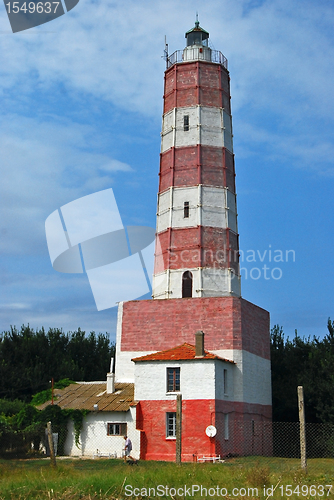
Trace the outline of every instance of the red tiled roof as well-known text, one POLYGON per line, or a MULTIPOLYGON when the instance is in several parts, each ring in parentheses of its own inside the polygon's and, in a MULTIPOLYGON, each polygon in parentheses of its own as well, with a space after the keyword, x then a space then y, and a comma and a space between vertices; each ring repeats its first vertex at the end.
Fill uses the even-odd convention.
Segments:
POLYGON ((131 360, 135 362, 140 361, 170 361, 199 360, 213 360, 215 359, 224 361, 229 362, 234 364, 234 362, 220 357, 208 351, 204 351, 206 356, 202 357, 195 357, 195 346, 185 343, 170 349, 166 350, 135 358, 131 360))

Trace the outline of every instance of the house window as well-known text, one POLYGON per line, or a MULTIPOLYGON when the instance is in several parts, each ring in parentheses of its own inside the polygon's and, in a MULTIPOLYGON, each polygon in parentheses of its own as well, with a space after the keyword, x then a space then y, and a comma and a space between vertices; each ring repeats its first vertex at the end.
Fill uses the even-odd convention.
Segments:
POLYGON ((180 368, 167 368, 167 392, 175 392, 180 391, 180 368))
POLYGON ((224 439, 227 440, 229 439, 229 414, 224 414, 224 439))
POLYGON ((182 278, 182 298, 192 297, 192 283, 193 279, 192 274, 190 271, 187 271, 183 273, 182 278))
POLYGON ((184 202, 184 218, 189 218, 189 202, 184 202))
POLYGON ((227 369, 224 369, 223 377, 224 391, 224 395, 227 395, 228 393, 228 380, 227 373, 228 375, 227 369))
POLYGON ((166 437, 168 438, 177 436, 176 435, 176 413, 174 412, 170 412, 166 413, 166 437))
POLYGON ((107 423, 107 435, 110 436, 123 436, 127 434, 127 424, 125 423, 107 423))
POLYGON ((184 131, 189 131, 189 115, 184 115, 184 131))

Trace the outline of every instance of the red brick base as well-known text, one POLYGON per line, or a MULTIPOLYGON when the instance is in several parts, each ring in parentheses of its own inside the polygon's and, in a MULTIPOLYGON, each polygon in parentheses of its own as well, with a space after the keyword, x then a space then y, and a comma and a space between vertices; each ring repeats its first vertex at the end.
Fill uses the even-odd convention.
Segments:
POLYGON ((186 342, 194 345, 194 335, 197 330, 203 330, 205 334, 205 350, 236 349, 245 350, 266 359, 270 359, 269 313, 253 304, 241 298, 227 297, 210 297, 208 298, 191 298, 135 301, 125 302, 123 309, 121 351, 157 351, 171 348, 186 342))

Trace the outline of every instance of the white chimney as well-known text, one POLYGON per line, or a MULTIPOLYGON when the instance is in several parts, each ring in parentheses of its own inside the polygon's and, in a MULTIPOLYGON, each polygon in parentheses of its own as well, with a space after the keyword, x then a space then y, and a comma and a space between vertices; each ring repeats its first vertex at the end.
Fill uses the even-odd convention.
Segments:
POLYGON ((110 371, 107 375, 107 394, 109 394, 115 392, 115 375, 113 372, 114 358, 111 358, 110 371))

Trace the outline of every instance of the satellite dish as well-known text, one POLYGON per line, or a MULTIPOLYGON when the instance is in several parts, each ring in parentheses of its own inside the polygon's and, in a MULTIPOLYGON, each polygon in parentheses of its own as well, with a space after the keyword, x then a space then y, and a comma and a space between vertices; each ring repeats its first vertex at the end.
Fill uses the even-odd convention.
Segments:
POLYGON ((207 436, 211 438, 212 437, 214 437, 216 435, 217 431, 216 427, 212 426, 214 425, 209 425, 206 429, 205 431, 207 436))

